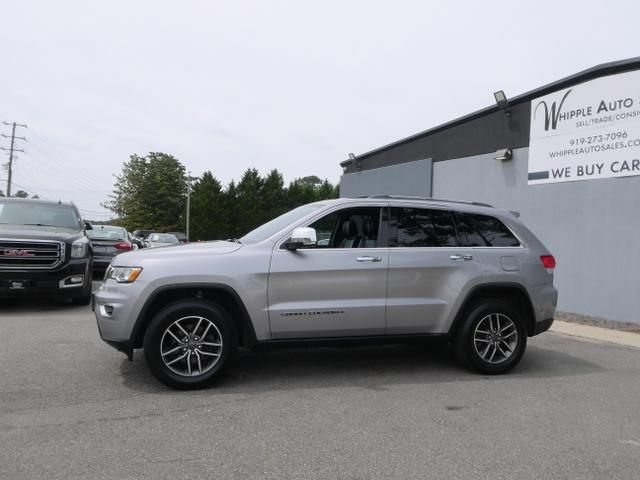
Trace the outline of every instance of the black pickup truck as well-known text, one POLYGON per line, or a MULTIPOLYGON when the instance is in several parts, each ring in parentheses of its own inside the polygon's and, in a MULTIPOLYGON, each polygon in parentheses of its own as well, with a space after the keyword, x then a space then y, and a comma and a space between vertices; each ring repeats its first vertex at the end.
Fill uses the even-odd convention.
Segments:
POLYGON ((21 297, 38 296, 71 298, 74 304, 83 305, 89 304, 91 299, 92 259, 91 245, 85 233, 85 229, 91 229, 91 225, 82 221, 80 214, 73 204, 32 199, 0 198, 0 297, 21 297))

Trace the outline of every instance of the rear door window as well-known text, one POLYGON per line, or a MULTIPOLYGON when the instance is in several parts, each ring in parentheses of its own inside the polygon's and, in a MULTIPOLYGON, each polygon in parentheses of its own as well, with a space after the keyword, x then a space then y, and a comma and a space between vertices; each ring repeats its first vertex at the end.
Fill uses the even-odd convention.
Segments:
POLYGON ((515 247, 520 246, 520 243, 514 235, 502 222, 495 218, 490 216, 468 213, 456 212, 454 216, 456 220, 456 225, 460 246, 481 247, 515 247))
POLYGON ((390 246, 395 247, 456 247, 456 235, 454 225, 450 213, 444 210, 400 207, 402 208, 392 208, 392 217, 390 225, 390 246))

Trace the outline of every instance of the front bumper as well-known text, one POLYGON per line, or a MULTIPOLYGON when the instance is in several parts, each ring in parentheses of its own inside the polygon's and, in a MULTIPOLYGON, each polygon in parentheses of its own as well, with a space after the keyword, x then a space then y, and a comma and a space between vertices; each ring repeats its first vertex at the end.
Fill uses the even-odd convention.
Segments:
POLYGON ((92 278, 90 268, 91 261, 88 257, 83 259, 74 259, 62 267, 52 271, 46 270, 0 270, 0 297, 8 298, 23 297, 60 297, 73 298, 85 296, 90 288, 92 278), (83 275, 83 282, 61 288, 60 283, 71 277, 83 275))
MULTIPOLYGON (((100 327, 100 322, 97 318, 98 329, 100 337, 103 341, 117 350, 124 353, 127 357, 129 361, 133 361, 133 346, 131 342, 127 340, 112 340, 105 338, 100 327)), ((92 300, 92 306, 95 302, 95 299, 92 300)))
POLYGON ((133 329, 144 298, 144 291, 147 286, 146 282, 139 279, 132 283, 126 284, 120 284, 110 279, 105 281, 99 289, 95 291, 92 300, 92 308, 96 318, 99 334, 102 340, 116 349, 125 353, 130 359, 134 347, 132 340, 133 329))

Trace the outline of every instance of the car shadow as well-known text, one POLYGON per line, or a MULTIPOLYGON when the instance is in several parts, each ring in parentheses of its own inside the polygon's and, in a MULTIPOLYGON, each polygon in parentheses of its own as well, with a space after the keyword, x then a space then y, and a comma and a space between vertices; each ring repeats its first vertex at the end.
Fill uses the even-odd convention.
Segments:
MULTIPOLYGON (((91 307, 86 305, 82 306, 73 305, 69 299, 50 297, 4 297, 0 298, 0 312, 9 314, 16 313, 41 313, 62 310, 67 310, 71 309, 80 311, 83 310, 90 310, 91 307)), ((99 278, 94 274, 92 289, 94 292, 101 284, 101 277, 99 278)))
MULTIPOLYGON (((604 369, 596 364, 560 351, 530 345, 520 364, 510 374, 501 376, 488 376, 468 371, 456 362, 450 348, 443 344, 430 345, 398 345, 348 348, 316 348, 283 350, 266 353, 254 353, 244 350, 239 352, 234 360, 224 371, 211 388, 211 392, 230 393, 259 394, 271 391, 299 389, 318 389, 342 387, 358 387, 378 391, 385 391, 387 386, 401 384, 430 384, 479 381, 516 381, 534 378, 562 377, 595 373, 604 369)), ((148 370, 141 352, 137 351, 133 363, 123 359, 120 368, 123 386, 136 391, 151 393, 171 390, 159 383, 148 370)))
POLYGON ((0 311, 4 314, 40 313, 49 313, 53 311, 69 311, 70 309, 77 310, 90 310, 90 306, 78 306, 72 305, 70 300, 65 299, 45 298, 17 298, 0 298, 0 311))

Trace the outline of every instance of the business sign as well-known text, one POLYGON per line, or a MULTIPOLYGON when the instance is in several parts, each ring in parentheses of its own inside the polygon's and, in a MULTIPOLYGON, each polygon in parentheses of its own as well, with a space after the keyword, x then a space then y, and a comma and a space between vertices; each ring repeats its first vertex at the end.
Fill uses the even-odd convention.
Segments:
POLYGON ((529 185, 640 175, 640 70, 597 79, 532 100, 528 176, 529 185))

